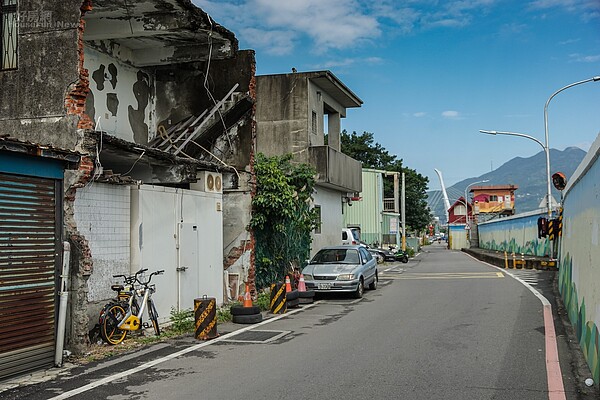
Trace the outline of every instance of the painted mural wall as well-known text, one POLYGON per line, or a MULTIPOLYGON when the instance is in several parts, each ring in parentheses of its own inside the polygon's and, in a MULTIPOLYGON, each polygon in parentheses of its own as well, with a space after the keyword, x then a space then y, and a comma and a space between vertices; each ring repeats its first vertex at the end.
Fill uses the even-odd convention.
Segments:
POLYGON ((600 339, 598 329, 600 322, 600 266, 598 262, 600 258, 600 204, 597 200, 600 196, 600 163, 597 159, 600 154, 600 136, 599 136, 578 168, 570 179, 569 184, 565 190, 563 218, 563 234, 559 257, 560 262, 559 275, 559 290, 572 324, 575 330, 583 353, 586 359, 595 382, 600 382, 600 339))
POLYGON ((530 212, 478 224, 479 242, 479 247, 492 250, 503 251, 539 256, 549 255, 550 242, 545 238, 538 238, 538 218, 547 216, 545 212, 540 210, 530 212))
POLYGON ((465 224, 454 224, 449 226, 449 240, 448 245, 450 249, 455 250, 459 250, 463 248, 467 247, 467 231, 465 228, 465 224))
POLYGON ((89 48, 85 48, 84 67, 89 71, 90 79, 90 92, 86 100, 86 114, 96 122, 96 130, 100 130, 122 139, 132 142, 146 144, 153 136, 156 131, 155 90, 155 81, 154 76, 146 71, 129 66, 110 56, 89 48))

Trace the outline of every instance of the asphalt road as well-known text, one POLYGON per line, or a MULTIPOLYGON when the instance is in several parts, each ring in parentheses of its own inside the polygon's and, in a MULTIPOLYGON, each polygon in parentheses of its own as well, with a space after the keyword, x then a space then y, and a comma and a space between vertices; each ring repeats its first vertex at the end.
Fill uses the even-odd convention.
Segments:
MULTIPOLYGON (((55 380, 0 393, 1 399, 228 399, 406 399, 515 399, 548 399, 543 311, 541 301, 521 283, 501 271, 474 260, 463 253, 445 250, 442 245, 434 246, 407 264, 386 264, 381 267, 379 289, 366 292, 362 300, 340 297, 327 297, 312 306, 256 326, 245 326, 235 334, 223 332, 220 338, 205 343, 186 338, 157 345, 140 352, 77 368, 55 380)), ((567 398, 576 399, 576 394, 567 391, 567 398)))

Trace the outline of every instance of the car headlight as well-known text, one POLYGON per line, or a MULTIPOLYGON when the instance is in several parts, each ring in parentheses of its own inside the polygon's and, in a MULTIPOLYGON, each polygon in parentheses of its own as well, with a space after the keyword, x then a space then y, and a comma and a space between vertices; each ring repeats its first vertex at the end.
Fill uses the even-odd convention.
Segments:
POLYGON ((355 278, 354 274, 340 274, 342 275, 338 275, 337 280, 341 280, 344 281, 349 280, 353 280, 355 278))
POLYGON ((313 280, 313 276, 309 274, 303 274, 305 280, 313 280))

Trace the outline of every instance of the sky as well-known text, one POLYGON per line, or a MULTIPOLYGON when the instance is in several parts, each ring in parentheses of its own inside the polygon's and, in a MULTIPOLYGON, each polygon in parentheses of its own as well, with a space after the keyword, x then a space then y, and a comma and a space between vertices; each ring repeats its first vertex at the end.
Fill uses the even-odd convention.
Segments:
MULTIPOLYGON (((412 169, 429 178, 430 190, 441 189, 434 167, 442 172, 446 188, 464 179, 478 176, 497 168, 514 157, 530 157, 544 149, 532 140, 510 136, 492 136, 479 133, 480 129, 524 133, 545 142, 544 125, 544 104, 553 93, 567 85, 600 75, 600 0, 244 0, 192 0, 217 22, 236 34, 240 49, 253 49, 256 53, 257 75, 321 70, 330 70, 364 102, 361 108, 349 109, 341 127, 349 132, 373 132, 374 140, 412 169)), ((574 145, 587 151, 600 132, 600 81, 578 85, 557 94, 548 106, 549 147, 561 150, 574 145)))

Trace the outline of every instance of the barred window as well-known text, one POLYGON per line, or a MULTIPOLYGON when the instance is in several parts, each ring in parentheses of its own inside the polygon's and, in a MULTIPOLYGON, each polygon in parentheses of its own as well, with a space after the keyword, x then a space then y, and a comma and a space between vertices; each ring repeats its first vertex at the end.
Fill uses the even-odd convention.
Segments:
POLYGON ((0 0, 0 70, 17 69, 17 27, 18 23, 17 8, 17 0, 0 0))

